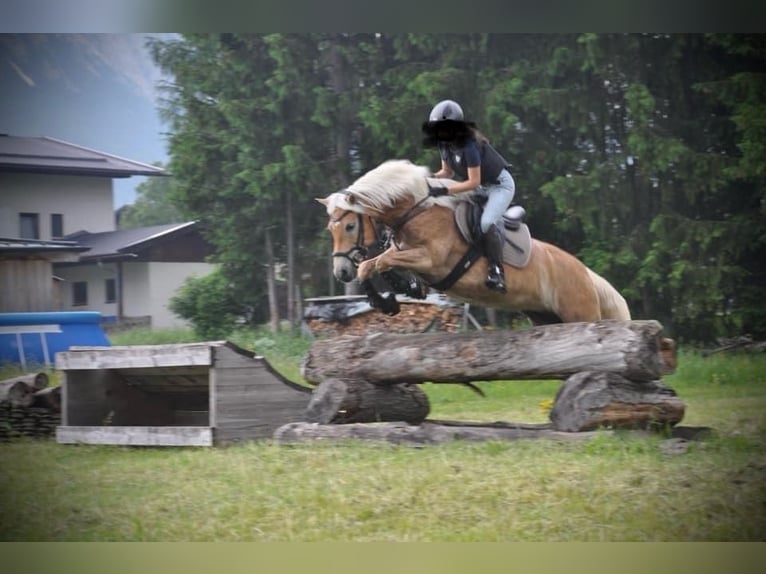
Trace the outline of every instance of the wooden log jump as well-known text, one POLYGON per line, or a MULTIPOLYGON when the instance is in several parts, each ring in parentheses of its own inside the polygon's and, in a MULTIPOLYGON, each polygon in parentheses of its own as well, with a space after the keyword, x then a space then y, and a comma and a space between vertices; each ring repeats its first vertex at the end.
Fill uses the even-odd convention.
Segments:
POLYGON ((604 321, 589 323, 571 323, 532 328, 520 331, 501 331, 474 333, 435 333, 404 335, 377 334, 365 336, 344 336, 318 341, 312 345, 302 364, 303 377, 310 383, 318 384, 327 379, 358 379, 377 384, 418 383, 422 382, 457 383, 498 380, 563 379, 582 371, 599 371, 610 372, 635 381, 649 381, 658 379, 674 369, 674 357, 667 354, 668 344, 661 338, 662 325, 656 321, 604 321))
MULTIPOLYGON (((309 383, 318 385, 308 406, 306 421, 314 426, 295 425, 280 435, 284 438, 340 437, 347 431, 339 429, 321 430, 321 424, 337 424, 404 421, 413 424, 427 423, 428 405, 425 393, 416 394, 417 383, 468 383, 479 381, 556 379, 564 381, 551 410, 551 424, 544 429, 524 428, 524 436, 552 436, 550 432, 582 432, 600 428, 645 428, 678 424, 684 415, 684 403, 659 378, 673 372, 676 365, 675 346, 671 340, 661 336, 662 326, 656 321, 603 321, 590 323, 573 323, 536 327, 520 331, 500 331, 475 333, 377 334, 362 336, 343 336, 315 341, 302 362, 302 374, 309 383)), ((357 428, 347 428, 354 436, 361 437, 365 434, 357 428)), ((377 433, 398 427, 378 426, 377 433)), ((508 423, 518 430, 518 423, 508 423)))

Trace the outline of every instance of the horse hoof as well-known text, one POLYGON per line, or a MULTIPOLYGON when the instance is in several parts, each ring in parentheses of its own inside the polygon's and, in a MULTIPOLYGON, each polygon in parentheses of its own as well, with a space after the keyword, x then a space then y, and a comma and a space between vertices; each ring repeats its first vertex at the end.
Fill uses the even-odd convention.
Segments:
POLYGON ((392 316, 398 314, 400 311, 400 306, 394 294, 389 294, 387 297, 383 298, 382 303, 381 310, 387 315, 392 316))

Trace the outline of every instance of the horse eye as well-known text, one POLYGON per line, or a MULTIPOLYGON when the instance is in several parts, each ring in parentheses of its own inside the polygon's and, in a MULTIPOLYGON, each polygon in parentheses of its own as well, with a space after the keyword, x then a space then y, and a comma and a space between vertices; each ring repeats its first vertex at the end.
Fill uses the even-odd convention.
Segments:
POLYGON ((345 227, 346 232, 350 232, 353 231, 356 225, 355 223, 347 223, 345 227))

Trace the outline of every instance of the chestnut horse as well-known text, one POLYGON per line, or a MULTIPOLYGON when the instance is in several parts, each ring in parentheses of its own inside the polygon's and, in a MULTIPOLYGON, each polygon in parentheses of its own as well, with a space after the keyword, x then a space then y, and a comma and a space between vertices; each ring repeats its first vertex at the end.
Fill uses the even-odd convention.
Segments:
MULTIPOLYGON (((406 160, 390 160, 363 175, 345 190, 317 200, 325 205, 330 219, 328 228, 333 238, 333 273, 338 280, 350 282, 355 276, 365 285, 373 274, 398 269, 413 271, 429 285, 437 285, 454 270, 470 247, 460 233, 454 220, 454 211, 457 203, 466 199, 466 193, 435 198, 429 196, 429 182, 448 186, 455 183, 450 180, 431 180, 427 167, 416 165, 406 160), (375 223, 384 225, 391 230, 393 242, 385 252, 368 259, 343 255, 350 253, 364 253, 364 246, 373 242, 375 223)), ((504 265, 507 293, 499 293, 486 288, 487 260, 482 256, 444 292, 452 297, 476 305, 524 312, 534 324, 562 322, 595 321, 606 319, 630 320, 630 313, 624 298, 603 278, 587 267, 574 256, 551 244, 532 238, 530 259, 523 269, 504 265)))

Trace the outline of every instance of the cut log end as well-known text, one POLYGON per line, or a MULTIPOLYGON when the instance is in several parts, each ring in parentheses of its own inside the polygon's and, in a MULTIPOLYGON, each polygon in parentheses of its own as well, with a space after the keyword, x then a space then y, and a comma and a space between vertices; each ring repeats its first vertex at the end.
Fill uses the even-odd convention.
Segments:
POLYGON ((577 432, 606 428, 648 429, 653 427, 672 426, 683 420, 685 405, 677 396, 675 392, 660 381, 634 382, 612 373, 587 371, 573 375, 566 380, 557 394, 550 416, 555 429, 562 431, 577 432))
POLYGON ((412 424, 419 424, 428 416, 430 406, 427 396, 419 386, 406 384, 385 386, 377 385, 358 380, 328 379, 322 383, 313 391, 312 398, 306 410, 306 421, 324 424, 343 424, 367 422, 402 421, 412 424))

